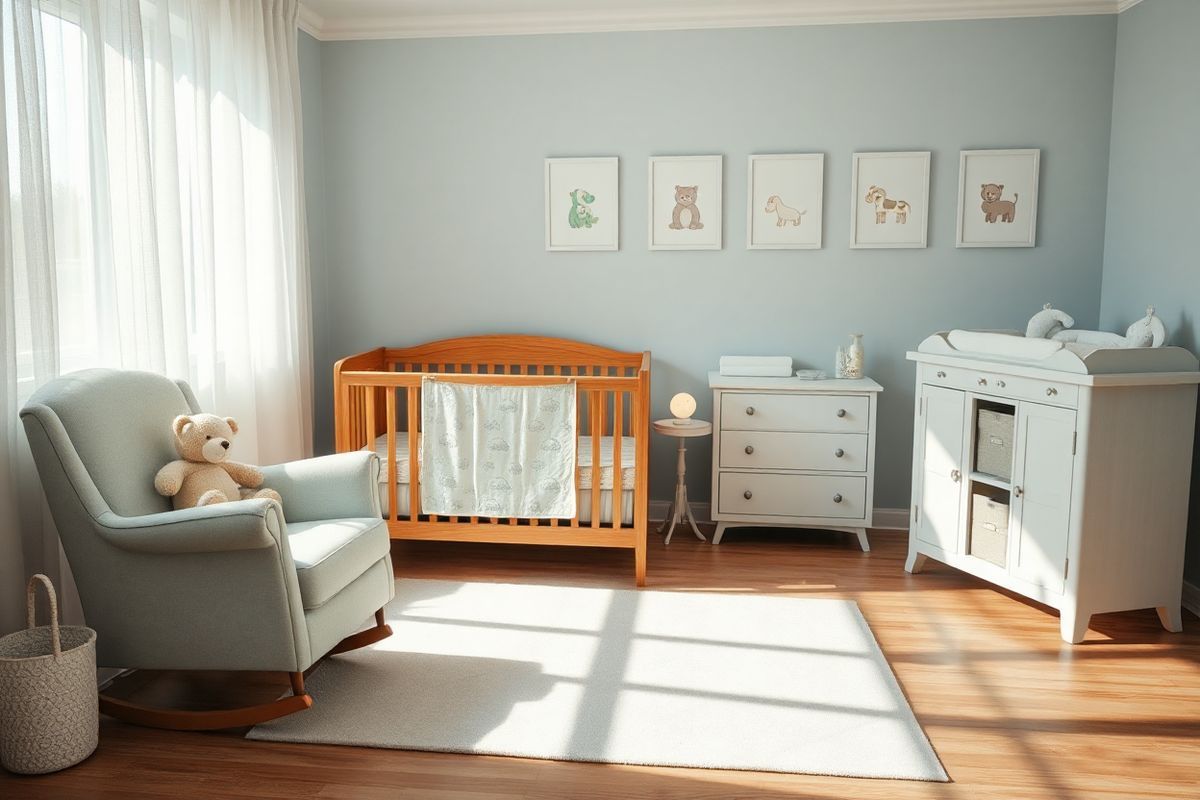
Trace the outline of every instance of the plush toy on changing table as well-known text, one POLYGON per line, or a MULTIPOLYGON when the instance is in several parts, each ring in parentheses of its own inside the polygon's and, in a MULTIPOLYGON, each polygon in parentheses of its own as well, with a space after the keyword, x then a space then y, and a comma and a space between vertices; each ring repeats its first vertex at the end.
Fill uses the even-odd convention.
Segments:
POLYGON ((1101 347, 1127 348, 1163 346, 1167 337, 1165 326, 1152 307, 1147 307, 1146 316, 1129 326, 1125 335, 1101 331, 1079 330, 1070 330, 1074 324, 1073 317, 1047 304, 1029 320, 1025 334, 1027 338, 1043 338, 1069 343, 1076 343, 1101 347))
POLYGON ((227 460, 230 446, 239 428, 234 419, 203 413, 189 416, 182 415, 175 418, 173 425, 175 448, 182 459, 171 462, 157 472, 154 483, 159 494, 172 498, 175 510, 242 499, 265 498, 281 502, 280 494, 271 489, 260 489, 264 479, 262 472, 256 467, 227 460))

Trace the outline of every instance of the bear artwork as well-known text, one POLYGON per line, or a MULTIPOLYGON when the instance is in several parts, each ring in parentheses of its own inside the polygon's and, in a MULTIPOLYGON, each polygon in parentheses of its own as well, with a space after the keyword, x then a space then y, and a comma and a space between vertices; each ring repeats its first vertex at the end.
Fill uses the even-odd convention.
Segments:
POLYGON ((675 231, 684 229, 681 217, 685 211, 689 213, 689 223, 686 229, 693 230, 699 230, 704 227, 696 204, 698 192, 698 186, 683 186, 675 185, 675 204, 672 214, 672 222, 667 226, 675 231))
POLYGON ((239 428, 234 419, 202 413, 190 416, 180 415, 173 421, 174 445, 181 459, 170 462, 157 473, 154 484, 159 494, 173 499, 173 506, 176 510, 242 499, 263 498, 281 502, 280 494, 271 489, 259 489, 264 479, 262 472, 256 467, 227 460, 229 447, 239 428))
POLYGON ((981 208, 986 223, 995 223, 998 217, 1001 222, 1010 223, 1014 221, 1016 205, 1019 195, 1014 193, 1012 201, 1001 200, 1004 184, 987 183, 981 185, 981 208))

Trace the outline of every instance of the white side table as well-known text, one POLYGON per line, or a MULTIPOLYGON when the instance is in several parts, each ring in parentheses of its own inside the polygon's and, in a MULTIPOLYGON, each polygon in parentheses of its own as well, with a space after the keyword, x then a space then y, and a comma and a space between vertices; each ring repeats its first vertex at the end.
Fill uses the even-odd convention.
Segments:
POLYGON ((654 430, 660 434, 678 439, 677 480, 675 495, 670 513, 659 529, 659 533, 667 532, 664 544, 669 544, 676 526, 686 519, 696 537, 702 541, 707 541, 697 527, 694 515, 687 500, 687 492, 685 480, 686 466, 686 439, 712 435, 712 424, 706 421, 691 419, 665 419, 652 422, 654 430))

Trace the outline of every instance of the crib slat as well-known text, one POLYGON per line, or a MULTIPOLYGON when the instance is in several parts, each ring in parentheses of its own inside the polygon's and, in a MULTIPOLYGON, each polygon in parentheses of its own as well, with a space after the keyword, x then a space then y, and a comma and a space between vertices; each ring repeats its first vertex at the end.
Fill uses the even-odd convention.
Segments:
POLYGON ((591 393, 591 397, 589 402, 590 412, 592 456, 591 463, 592 476, 591 501, 592 510, 591 517, 591 527, 596 528, 600 527, 601 489, 601 471, 600 448, 602 433, 602 416, 601 412, 602 404, 602 392, 596 391, 591 393))
POLYGON ((398 474, 398 466, 396 456, 396 390, 388 389, 386 399, 387 442, 388 478, 389 518, 394 521, 399 519, 397 494, 398 474))
MULTIPOLYGON (((571 528, 578 528, 580 524, 580 509, 582 500, 580 496, 581 488, 581 469, 579 459, 579 449, 580 437, 583 433, 582 414, 585 395, 577 390, 576 397, 576 413, 577 419, 576 442, 576 454, 573 477, 576 497, 576 506, 575 513, 569 524, 571 528)), ((561 368, 563 375, 571 375, 571 367, 565 366, 561 368)))
POLYGON ((409 467, 410 521, 417 522, 419 515, 419 488, 420 478, 418 462, 418 457, 420 444, 419 419, 419 387, 413 386, 407 388, 407 405, 409 460, 409 467))
POLYGON ((621 527, 621 514, 623 495, 622 444, 622 433, 624 392, 618 391, 613 393, 613 478, 611 494, 611 525, 614 529, 621 527))

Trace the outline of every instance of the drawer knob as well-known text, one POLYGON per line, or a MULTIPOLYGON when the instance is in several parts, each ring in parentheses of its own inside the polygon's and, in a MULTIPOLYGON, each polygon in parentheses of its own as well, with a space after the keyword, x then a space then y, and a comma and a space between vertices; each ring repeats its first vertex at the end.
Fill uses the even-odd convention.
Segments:
POLYGON ((1058 393, 1056 388, 1050 387, 1046 389, 1046 396, 1056 396, 1058 393))
POLYGON ((754 447, 751 445, 745 445, 744 452, 748 455, 752 455, 754 452, 754 447))
POLYGON ((844 457, 844 451, 842 448, 838 448, 834 451, 835 457, 840 458, 844 457))
POLYGON ((836 416, 840 418, 845 417, 847 412, 844 408, 839 408, 836 412, 836 416))
POLYGON ((745 414, 752 416, 755 414, 755 408, 752 406, 748 406, 745 410, 745 414))
POLYGON ((950 475, 952 481, 957 483, 961 481, 961 474, 960 470, 956 469, 952 469, 950 475))
POLYGON ((743 497, 747 500, 753 499, 752 498, 753 494, 751 490, 745 490, 743 494, 743 497))
POLYGON ((946 372, 944 371, 939 371, 935 374, 937 378, 945 378, 946 376, 946 372))
POLYGON ((997 387, 1001 388, 1005 388, 1006 386, 1006 382, 1002 380, 998 380, 996 384, 997 387))
POLYGON ((987 384, 987 379, 985 378, 979 378, 978 381, 978 385, 981 386, 986 386, 987 384))
POLYGON ((839 504, 843 501, 843 497, 840 493, 836 493, 833 497, 833 502, 839 504))

